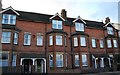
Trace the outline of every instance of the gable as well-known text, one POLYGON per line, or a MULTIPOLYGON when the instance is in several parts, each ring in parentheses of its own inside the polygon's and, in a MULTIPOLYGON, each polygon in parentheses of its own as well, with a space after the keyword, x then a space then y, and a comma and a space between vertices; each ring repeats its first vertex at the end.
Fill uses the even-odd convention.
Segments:
POLYGON ((77 16, 79 17, 72 21, 75 22, 81 22, 85 24, 87 23, 79 16, 77 16))
POLYGON ((1 13, 9 14, 13 14, 20 15, 19 13, 10 6, 10 7, 7 8, 1 11, 0 12, 1 13))
POLYGON ((65 19, 61 17, 57 12, 56 14, 49 18, 50 19, 56 19, 60 20, 60 19, 64 21, 65 21, 65 19))

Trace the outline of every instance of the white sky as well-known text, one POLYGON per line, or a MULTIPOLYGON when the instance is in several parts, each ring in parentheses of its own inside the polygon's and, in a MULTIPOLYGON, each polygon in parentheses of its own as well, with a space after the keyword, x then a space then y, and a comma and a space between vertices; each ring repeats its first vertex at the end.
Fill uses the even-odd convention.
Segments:
POLYGON ((111 22, 117 23, 118 21, 118 2, 119 0, 92 0, 88 1, 90 0, 2 0, 2 2, 3 8, 7 8, 7 7, 11 6, 16 10, 26 11, 30 12, 34 12, 46 14, 50 14, 53 15, 57 13, 58 11, 59 15, 62 9, 66 9, 67 13, 68 18, 69 17, 78 18, 76 17, 80 16, 84 19, 91 20, 101 21, 105 18, 110 16, 111 22))

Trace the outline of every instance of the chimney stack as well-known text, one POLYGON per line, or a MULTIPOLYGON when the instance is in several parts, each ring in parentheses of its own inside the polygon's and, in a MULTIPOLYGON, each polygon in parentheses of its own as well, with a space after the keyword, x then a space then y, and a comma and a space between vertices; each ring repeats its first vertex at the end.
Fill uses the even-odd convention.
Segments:
POLYGON ((109 23, 110 22, 110 18, 108 17, 106 17, 105 20, 105 24, 109 23))
POLYGON ((61 13, 62 19, 63 17, 66 21, 67 19, 67 11, 64 9, 62 9, 61 13))

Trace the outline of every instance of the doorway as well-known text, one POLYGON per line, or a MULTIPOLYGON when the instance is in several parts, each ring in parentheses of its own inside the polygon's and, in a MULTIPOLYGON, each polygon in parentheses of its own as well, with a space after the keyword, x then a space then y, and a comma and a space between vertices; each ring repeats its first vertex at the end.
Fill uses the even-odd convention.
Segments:
POLYGON ((24 69, 24 73, 31 73, 32 71, 32 65, 33 61, 30 59, 24 59, 23 62, 24 69))

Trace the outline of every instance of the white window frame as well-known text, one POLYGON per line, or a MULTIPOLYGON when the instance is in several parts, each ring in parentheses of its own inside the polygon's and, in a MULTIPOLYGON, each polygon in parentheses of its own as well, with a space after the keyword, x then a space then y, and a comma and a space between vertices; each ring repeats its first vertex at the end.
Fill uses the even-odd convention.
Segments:
POLYGON ((107 27, 107 33, 111 35, 115 34, 114 33, 113 28, 111 27, 107 27))
POLYGON ((78 46, 78 39, 75 35, 74 40, 74 47, 78 46))
POLYGON ((92 38, 92 47, 95 48, 97 47, 96 43, 96 39, 94 38, 92 38))
POLYGON ((86 37, 82 36, 80 38, 80 42, 81 46, 86 46, 86 37))
POLYGON ((79 55, 77 54, 75 54, 75 67, 79 67, 80 65, 80 64, 79 61, 80 63, 79 59, 79 55))
POLYGON ((100 48, 104 48, 104 40, 102 39, 98 40, 100 41, 100 48))
POLYGON ((56 53, 56 67, 63 67, 63 54, 58 53, 57 55, 56 53))
POLYGON ((8 24, 15 25, 16 23, 16 15, 8 14, 3 14, 2 24, 8 24))
POLYGON ((51 34, 49 37, 49 45, 53 45, 53 36, 51 34))
POLYGON ((117 40, 115 39, 113 39, 113 44, 114 48, 117 48, 118 47, 117 40))
POLYGON ((31 45, 31 33, 24 33, 24 45, 31 45), (27 37, 27 38, 26 39, 26 37, 27 37))
POLYGON ((18 33, 16 31, 14 34, 14 44, 18 44, 18 33))
POLYGON ((108 48, 112 48, 112 43, 110 39, 107 39, 107 46, 108 48))
POLYGON ((78 31, 84 31, 84 24, 83 23, 75 22, 75 30, 78 31))
POLYGON ((82 66, 84 67, 88 66, 87 54, 86 56, 86 54, 82 54, 82 66))
POLYGON ((56 45, 62 45, 62 35, 56 35, 56 45))
POLYGON ((3 30, 2 35, 1 43, 10 43, 11 41, 11 32, 9 31, 4 31, 3 30))
POLYGON ((62 21, 58 20, 52 20, 52 28, 55 29, 62 29, 62 21))
POLYGON ((43 44, 43 35, 39 34, 37 34, 37 46, 42 46, 43 44))

